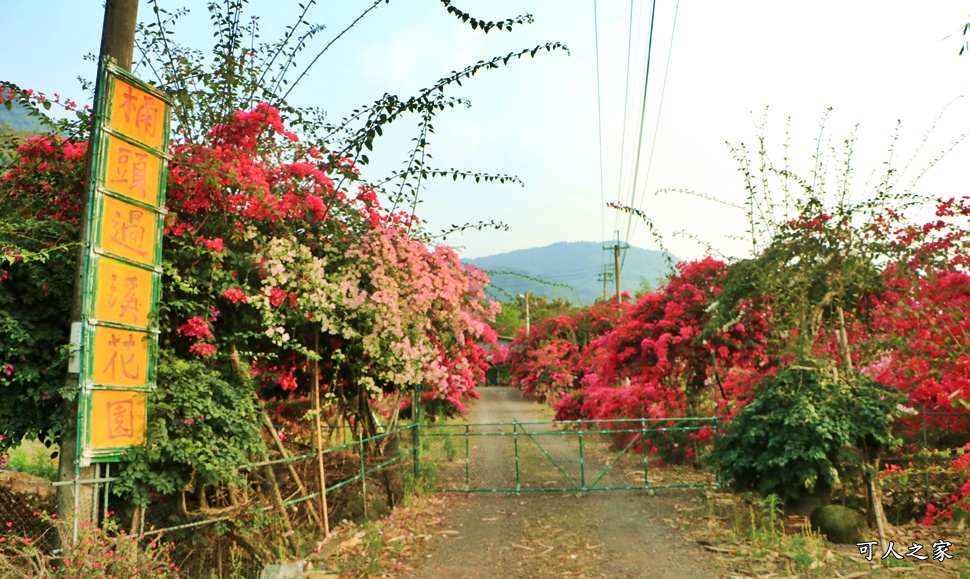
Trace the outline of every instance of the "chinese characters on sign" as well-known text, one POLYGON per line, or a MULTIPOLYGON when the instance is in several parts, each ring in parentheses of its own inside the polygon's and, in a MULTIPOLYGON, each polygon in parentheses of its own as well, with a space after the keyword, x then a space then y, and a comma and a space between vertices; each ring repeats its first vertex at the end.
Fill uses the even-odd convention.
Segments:
POLYGON ((167 141, 167 128, 168 106, 158 95, 149 93, 114 75, 111 79, 111 101, 108 107, 109 111, 106 126, 154 149, 162 149, 162 145, 167 141))
POLYGON ((106 251, 122 257, 148 265, 154 264, 157 244, 156 238, 157 216, 151 211, 121 200, 104 196, 99 235, 101 247, 106 251))
POLYGON ((122 195, 153 205, 156 203, 161 165, 161 159, 116 137, 109 136, 107 140, 108 144, 105 170, 106 178, 104 185, 107 190, 122 195))
MULTIPOLYGON (((900 550, 906 551, 902 555, 895 547, 894 541, 890 541, 883 553, 880 559, 886 559, 890 557, 899 560, 910 558, 923 561, 930 559, 941 562, 954 558, 949 552, 952 545, 951 541, 939 540, 932 544, 932 553, 928 555, 922 553, 923 549, 923 544, 914 543, 908 547, 900 546, 900 550)), ((867 542, 857 543, 861 555, 865 557, 867 561, 872 561, 875 553, 875 549, 878 545, 878 541, 869 541, 867 542)))
POLYGON ((151 271, 105 257, 98 259, 96 284, 99 290, 96 295, 94 315, 98 320, 147 328, 153 299, 152 292, 154 281, 151 271))
POLYGON ((85 278, 85 301, 82 335, 83 352, 80 368, 82 394, 79 415, 83 441, 79 456, 81 467, 94 462, 117 460, 127 446, 143 443, 147 423, 146 394, 154 385, 154 359, 157 336, 150 326, 159 293, 161 256, 161 226, 164 215, 164 192, 167 164, 170 104, 164 95, 107 61, 101 64, 100 85, 107 88, 98 98, 88 206, 91 222, 85 278))
POLYGON ((145 408, 146 398, 145 393, 139 392, 108 390, 98 390, 93 392, 92 401, 92 423, 103 425, 105 427, 92 430, 92 445, 97 448, 125 446, 139 444, 144 441, 144 421, 139 418, 145 415, 145 408))
POLYGON ((136 387, 145 387, 147 383, 147 374, 149 351, 149 332, 119 330, 98 325, 94 332, 93 379, 95 384, 107 386, 136 387))

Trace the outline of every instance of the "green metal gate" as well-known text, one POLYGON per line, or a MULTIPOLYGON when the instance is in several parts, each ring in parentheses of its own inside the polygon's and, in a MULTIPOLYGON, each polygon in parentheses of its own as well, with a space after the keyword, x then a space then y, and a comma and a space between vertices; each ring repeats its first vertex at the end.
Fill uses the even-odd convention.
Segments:
POLYGON ((716 486, 715 474, 699 465, 709 452, 717 425, 716 418, 680 418, 676 419, 639 419, 604 421, 552 422, 518 422, 479 424, 420 424, 420 463, 424 469, 430 463, 435 470, 438 491, 447 492, 508 492, 620 490, 716 486))

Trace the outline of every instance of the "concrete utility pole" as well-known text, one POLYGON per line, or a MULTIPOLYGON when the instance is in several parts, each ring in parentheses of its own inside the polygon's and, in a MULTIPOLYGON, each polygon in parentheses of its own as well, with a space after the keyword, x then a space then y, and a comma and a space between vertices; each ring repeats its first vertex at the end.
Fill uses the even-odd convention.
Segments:
POLYGON ((108 56, 124 69, 130 71, 133 59, 135 28, 136 30, 138 4, 137 0, 106 0, 100 56, 108 56))
MULTIPOLYGON (((614 257, 614 272, 613 272, 615 283, 615 295, 617 304, 621 302, 621 266, 620 251, 630 247, 625 244, 621 244, 619 240, 619 233, 617 230, 616 235, 616 240, 613 245, 603 246, 602 250, 612 250, 614 257)), ((604 301, 606 298, 606 281, 609 275, 604 271, 604 301)))
POLYGON ((613 273, 607 270, 606 264, 604 264, 604 269, 603 273, 599 275, 598 281, 603 282, 602 299, 605 302, 608 298, 608 282, 612 280, 613 273))
MULTIPOLYGON (((130 70, 133 58, 134 40, 137 17, 138 0, 106 0, 100 51, 101 57, 109 57, 126 70, 130 70)), ((59 481, 63 482, 95 478, 96 466, 77 470, 77 436, 78 396, 72 400, 65 400, 61 408, 67 425, 59 441, 59 481)), ((97 515, 93 511, 95 485, 83 485, 62 484, 57 486, 58 516, 65 522, 75 517, 74 506, 79 506, 76 516, 81 521, 92 521, 97 515)), ((89 225, 87 218, 88 195, 85 191, 81 196, 81 214, 80 235, 81 245, 79 249, 72 316, 72 335, 76 334, 73 328, 80 327, 83 312, 85 259, 88 252, 87 244, 89 225)), ((68 372, 67 388, 79 393, 79 374, 68 372)), ((99 80, 95 92, 95 104, 93 108, 97 110, 97 100, 104 89, 99 80)), ((94 147, 90 147, 86 176, 90 175, 94 147)))
POLYGON ((529 294, 527 291, 524 295, 525 299, 525 305, 526 327, 526 335, 530 337, 531 329, 530 309, 529 298, 529 294))
POLYGON ((617 303, 621 303, 621 274, 620 251, 620 246, 617 242, 613 247, 614 255, 616 299, 617 303))

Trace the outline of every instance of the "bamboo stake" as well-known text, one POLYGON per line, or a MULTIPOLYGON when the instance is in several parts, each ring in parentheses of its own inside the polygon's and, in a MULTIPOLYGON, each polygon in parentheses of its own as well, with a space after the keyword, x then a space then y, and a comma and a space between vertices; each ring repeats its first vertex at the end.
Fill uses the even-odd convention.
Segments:
MULTIPOLYGON (((878 455, 878 448, 870 449, 866 446, 863 450, 863 456, 865 463, 865 474, 864 478, 867 485, 867 494, 869 501, 869 508, 871 516, 876 524, 880 544, 886 544, 885 517, 879 485, 877 481, 879 460, 878 455)), ((846 370, 846 375, 850 376, 853 372, 853 367, 842 306, 838 305, 836 309, 839 324, 838 335, 846 370)))
MULTIPOLYGON (((284 536, 292 549, 292 553, 295 554, 299 552, 299 546, 284 502, 271 463, 264 465, 264 473, 270 493, 270 498, 281 517, 284 530, 284 536)), ((268 460, 268 456, 264 454, 264 460, 268 460)))
POLYGON ((837 313, 840 327, 839 330, 839 340, 841 343, 843 356, 847 374, 851 374, 853 371, 853 366, 850 353, 845 322, 843 309, 840 304, 837 308, 837 313))
POLYGON ((882 504, 880 488, 877 482, 878 464, 878 458, 873 458, 871 464, 866 464, 866 475, 869 493, 871 497, 871 505, 877 528, 880 544, 886 544, 885 517, 882 504))
POLYGON ((319 384, 319 333, 315 333, 315 342, 314 346, 317 358, 312 361, 313 383, 312 394, 314 409, 314 443, 316 448, 318 461, 320 488, 321 492, 320 497, 324 531, 324 538, 329 537, 330 531, 327 498, 325 469, 323 449, 319 384))
MULTIPOLYGON (((279 435, 266 411, 264 409, 263 414, 264 423, 271 435, 283 459, 287 459, 291 457, 285 448, 279 435)), ((297 472, 292 462, 287 462, 286 465, 290 474, 296 483, 301 496, 306 496, 308 493, 302 479, 297 472)), ((308 505, 307 513, 320 530, 324 530, 321 519, 315 509, 308 505)))

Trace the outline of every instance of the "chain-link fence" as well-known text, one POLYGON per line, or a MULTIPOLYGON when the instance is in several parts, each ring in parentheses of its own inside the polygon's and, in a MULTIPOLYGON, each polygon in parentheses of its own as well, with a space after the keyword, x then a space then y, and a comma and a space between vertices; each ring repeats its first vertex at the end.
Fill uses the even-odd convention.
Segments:
MULTIPOLYGON (((366 439, 357 431, 346 431, 339 439, 347 442, 332 448, 293 456, 279 448, 264 460, 240 467, 246 485, 199 485, 171 495, 153 495, 148 508, 138 509, 109 494, 117 469, 103 465, 92 480, 64 481, 78 490, 88 489, 92 503, 83 509, 101 518, 110 510, 125 529, 148 540, 174 541, 176 559, 186 577, 257 577, 266 565, 312 548, 306 541, 318 540, 332 523, 347 519, 358 521, 382 515, 403 496, 406 480, 431 479, 444 492, 478 492, 579 491, 714 486, 718 482, 708 460, 718 427, 717 418, 683 418, 561 422, 508 422, 488 424, 440 423, 413 425, 366 439)), ((53 505, 0 486, 0 521, 8 532, 51 542, 50 524, 33 514, 39 510, 52 510, 53 505)), ((925 490, 910 497, 908 488, 893 489, 893 481, 883 481, 891 501, 925 504, 925 495, 952 485, 944 469, 918 469, 925 490)), ((923 417, 924 427, 910 436, 917 452, 922 441, 936 442, 936 425, 970 420, 966 412, 923 417)), ((940 463, 950 457, 913 453, 886 462, 911 468, 923 460, 940 463)), ((310 450, 290 442, 291 451, 310 450)))
MULTIPOLYGON (((184 492, 167 495, 154 494, 146 509, 131 505, 110 494, 110 485, 117 480, 116 472, 101 464, 92 478, 54 484, 71 486, 77 495, 86 498, 84 519, 99 521, 111 513, 123 529, 147 542, 157 540, 174 543, 173 557, 185 577, 258 577, 266 565, 312 550, 310 542, 321 540, 329 528, 340 521, 372 519, 385 514, 404 495, 404 482, 414 476, 414 426, 409 426, 372 437, 363 437, 360 431, 345 433, 350 442, 319 451, 291 456, 282 445, 265 460, 240 466, 245 485, 191 485, 184 492)), ((51 526, 32 514, 38 509, 25 496, 0 488, 0 515, 11 524, 5 529, 22 537, 47 538, 53 549, 51 526)))
POLYGON ((439 490, 470 492, 579 491, 713 486, 716 482, 714 473, 703 466, 702 458, 709 453, 717 426, 716 418, 657 419, 560 422, 518 422, 483 424, 442 424, 420 425, 421 469, 433 464, 439 490))
POLYGON ((284 553, 307 551, 307 545, 299 545, 300 537, 321 539, 332 524, 345 519, 360 520, 378 517, 387 512, 403 495, 402 481, 413 474, 413 427, 407 427, 369 438, 360 436, 354 441, 315 453, 289 457, 277 454, 270 459, 241 467, 249 484, 243 488, 225 487, 219 495, 196 498, 194 512, 188 513, 183 504, 153 504, 143 513, 140 532, 144 536, 161 536, 178 544, 205 545, 204 553, 182 563, 186 576, 201 576, 204 572, 215 577, 257 576, 263 567, 282 558, 284 553))

